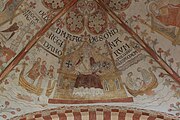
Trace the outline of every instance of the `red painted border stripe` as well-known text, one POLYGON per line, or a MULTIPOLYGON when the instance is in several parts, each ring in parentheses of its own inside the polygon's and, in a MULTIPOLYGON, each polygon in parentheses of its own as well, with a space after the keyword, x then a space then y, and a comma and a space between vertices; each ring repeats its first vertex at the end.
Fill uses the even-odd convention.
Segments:
POLYGON ((104 111, 104 120, 111 120, 111 112, 109 111, 104 111))
POLYGON ((158 117, 152 116, 150 116, 146 119, 149 120, 154 120, 158 117))
POLYGON ((80 109, 81 112, 88 112, 90 110, 86 109, 80 109))
POLYGON ((119 112, 119 109, 111 109, 111 112, 119 112))
POLYGON ((140 120, 141 114, 134 113, 132 120, 140 120))
POLYGON ((164 116, 160 115, 157 115, 157 118, 164 119, 164 116))
POLYGON ((36 118, 42 117, 42 114, 36 114, 35 117, 36 118))
POLYGON ((72 110, 66 110, 65 113, 72 113, 72 110))
POLYGON ((81 113, 79 112, 73 112, 74 118, 74 120, 82 120, 81 113))
POLYGON ((50 115, 48 116, 43 116, 43 119, 46 120, 52 120, 51 116, 50 115))
POLYGON ((59 120, 67 120, 67 117, 65 113, 59 113, 58 116, 59 116, 59 120))
POLYGON ((103 111, 105 109, 99 108, 97 108, 96 111, 103 111))
POLYGON ((126 114, 126 112, 124 112, 120 111, 118 116, 118 120, 125 120, 126 114))
POLYGON ((129 97, 125 98, 114 99, 102 100, 69 100, 55 99, 50 99, 49 98, 48 103, 57 104, 61 103, 64 104, 80 104, 95 103, 102 103, 117 102, 133 102, 133 98, 132 97, 129 97))
POLYGON ((96 111, 90 111, 89 114, 89 120, 96 120, 96 111))
POLYGON ((51 115, 56 115, 57 113, 57 111, 54 111, 49 114, 51 115))
POLYGON ((22 118, 19 120, 26 120, 26 118, 22 118))

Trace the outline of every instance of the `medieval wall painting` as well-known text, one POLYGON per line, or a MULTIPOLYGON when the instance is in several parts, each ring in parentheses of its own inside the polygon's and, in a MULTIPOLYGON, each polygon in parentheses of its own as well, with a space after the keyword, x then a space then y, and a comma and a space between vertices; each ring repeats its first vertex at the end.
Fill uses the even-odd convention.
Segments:
MULTIPOLYGON (((6 119, 28 113, 54 108, 58 106, 74 106, 89 105, 93 103, 97 105, 126 106, 143 109, 153 110, 172 114, 178 117, 180 113, 179 107, 180 91, 179 83, 175 80, 154 60, 152 56, 148 54, 140 44, 134 40, 133 35, 116 22, 95 0, 80 0, 74 5, 60 18, 41 36, 39 40, 28 52, 1 82, 0 87, 0 105, 0 119, 6 119)), ((124 22, 141 37, 141 39, 157 54, 162 58, 165 63, 178 75, 180 74, 179 41, 179 32, 180 2, 177 0, 116 0, 104 0, 104 3, 124 22)), ((32 40, 34 35, 45 25, 61 10, 71 1, 62 0, 58 1, 44 0, 22 0, 10 1, 2 0, 0 3, 0 70, 1 74, 7 66, 11 63, 26 45, 32 40)))

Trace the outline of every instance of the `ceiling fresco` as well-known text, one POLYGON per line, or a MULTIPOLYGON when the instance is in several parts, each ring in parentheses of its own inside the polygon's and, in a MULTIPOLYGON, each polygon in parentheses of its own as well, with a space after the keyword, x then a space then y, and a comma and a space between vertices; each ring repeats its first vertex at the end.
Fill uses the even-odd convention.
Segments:
POLYGON ((109 120, 121 120, 145 120, 150 119, 154 120, 165 119, 180 119, 180 59, 179 55, 180 51, 180 0, 1 0, 0 3, 0 99, 0 120, 12 119, 15 120, 42 119, 53 120, 57 119, 68 120, 102 120, 100 119, 109 120))

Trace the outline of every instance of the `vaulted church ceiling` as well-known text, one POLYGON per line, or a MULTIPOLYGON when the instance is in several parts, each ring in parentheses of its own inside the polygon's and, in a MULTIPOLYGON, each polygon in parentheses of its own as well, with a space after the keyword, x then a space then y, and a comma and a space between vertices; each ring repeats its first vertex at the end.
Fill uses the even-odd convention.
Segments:
POLYGON ((0 99, 0 119, 48 119, 54 120, 60 118, 64 120, 82 120, 101 120, 99 119, 109 120, 124 119, 122 120, 139 119, 145 120, 150 119, 178 119, 180 116, 180 60, 179 54, 180 50, 180 0, 1 0, 0 3, 0 99))

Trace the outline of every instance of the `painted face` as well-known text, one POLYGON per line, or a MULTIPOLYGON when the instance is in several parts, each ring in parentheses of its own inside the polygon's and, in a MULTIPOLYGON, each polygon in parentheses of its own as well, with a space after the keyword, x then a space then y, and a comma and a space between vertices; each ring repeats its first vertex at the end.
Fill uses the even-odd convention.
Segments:
POLYGON ((51 65, 50 68, 52 70, 55 68, 51 65))
POLYGON ((41 58, 37 58, 37 61, 40 62, 41 62, 41 58))
POLYGON ((46 61, 43 61, 43 65, 46 65, 46 61))

